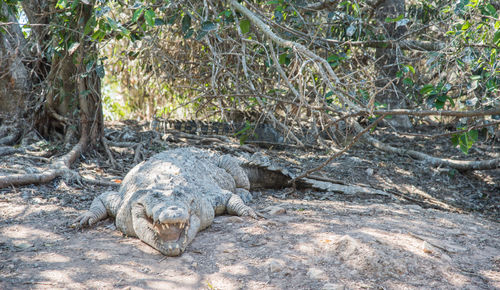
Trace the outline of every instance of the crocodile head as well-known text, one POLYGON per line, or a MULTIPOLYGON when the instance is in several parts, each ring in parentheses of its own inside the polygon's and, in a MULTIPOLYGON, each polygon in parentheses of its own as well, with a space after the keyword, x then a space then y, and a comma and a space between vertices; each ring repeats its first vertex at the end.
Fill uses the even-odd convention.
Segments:
POLYGON ((135 233, 140 239, 167 256, 177 256, 181 254, 192 240, 200 227, 200 219, 193 210, 193 204, 194 200, 191 195, 184 195, 170 191, 151 190, 145 197, 133 205, 132 209, 133 225, 135 233))

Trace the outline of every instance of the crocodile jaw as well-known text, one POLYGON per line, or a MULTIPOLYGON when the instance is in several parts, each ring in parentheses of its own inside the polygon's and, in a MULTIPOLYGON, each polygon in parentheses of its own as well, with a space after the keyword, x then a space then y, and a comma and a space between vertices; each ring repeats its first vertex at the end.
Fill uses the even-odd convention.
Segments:
POLYGON ((183 252, 187 245, 188 238, 189 222, 166 222, 162 223, 154 223, 152 227, 155 233, 155 243, 158 245, 154 247, 164 254, 168 256, 178 256, 183 252))
POLYGON ((155 224, 153 228, 155 232, 155 239, 153 247, 160 251, 163 254, 167 256, 178 256, 183 253, 187 246, 194 238, 200 227, 200 219, 195 215, 190 215, 188 222, 178 222, 155 224))
POLYGON ((153 227, 157 234, 159 239, 165 242, 175 242, 180 240, 181 236, 185 235, 186 230, 189 226, 188 222, 174 222, 170 223, 165 221, 164 223, 155 223, 153 227))

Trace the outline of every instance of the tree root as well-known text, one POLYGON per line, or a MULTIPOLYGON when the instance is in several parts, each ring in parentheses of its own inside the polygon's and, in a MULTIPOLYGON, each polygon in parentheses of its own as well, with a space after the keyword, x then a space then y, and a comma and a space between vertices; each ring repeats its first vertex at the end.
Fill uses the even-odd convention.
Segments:
POLYGON ((0 146, 0 156, 11 155, 11 154, 20 153, 24 152, 24 149, 20 148, 16 148, 5 146, 0 146))
POLYGON ((104 148, 113 168, 119 170, 117 169, 121 169, 121 167, 115 160, 109 148, 109 142, 105 137, 101 137, 101 142, 104 148))
MULTIPOLYGON (((21 136, 23 132, 21 129, 18 129, 14 127, 9 131, 12 131, 8 134, 5 134, 7 136, 2 136, 4 135, 3 133, 1 137, 0 135, 0 146, 3 145, 11 145, 15 143, 21 136)), ((4 131, 8 131, 9 128, 6 128, 6 130, 1 130, 4 131)))
POLYGON ((421 160, 433 166, 439 167, 443 166, 453 168, 461 171, 476 170, 484 170, 495 169, 500 167, 500 158, 496 158, 487 160, 475 161, 469 161, 449 159, 433 157, 424 153, 412 150, 401 148, 396 148, 386 144, 370 136, 365 136, 366 140, 374 147, 385 152, 393 153, 404 156, 406 155, 411 157, 415 159, 421 160))
POLYGON ((58 158, 49 168, 49 169, 41 173, 31 174, 16 174, 5 176, 0 176, 0 188, 4 188, 10 186, 16 186, 30 184, 37 184, 49 182, 58 177, 63 176, 67 178, 77 178, 77 182, 78 180, 77 174, 69 168, 74 161, 85 149, 88 143, 88 139, 86 135, 82 135, 78 143, 66 154, 58 158))

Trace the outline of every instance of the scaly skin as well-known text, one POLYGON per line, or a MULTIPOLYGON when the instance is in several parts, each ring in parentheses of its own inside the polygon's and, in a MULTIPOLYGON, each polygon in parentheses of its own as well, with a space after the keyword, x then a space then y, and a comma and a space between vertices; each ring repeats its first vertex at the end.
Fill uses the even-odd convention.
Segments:
POLYGON ((106 192, 95 198, 89 210, 76 219, 82 226, 93 225, 98 221, 110 217, 114 217, 117 228, 127 235, 137 237, 162 253, 168 256, 179 256, 199 232, 212 224, 215 215, 226 213, 242 216, 250 216, 256 218, 255 212, 243 202, 238 193, 248 198, 250 184, 247 177, 237 161, 227 156, 222 157, 204 150, 189 147, 171 150, 160 153, 133 168, 125 177, 119 192, 106 192))

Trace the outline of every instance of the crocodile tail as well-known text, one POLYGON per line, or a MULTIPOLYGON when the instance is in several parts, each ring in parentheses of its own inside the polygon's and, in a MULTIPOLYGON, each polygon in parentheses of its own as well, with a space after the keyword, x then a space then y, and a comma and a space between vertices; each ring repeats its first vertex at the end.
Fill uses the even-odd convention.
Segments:
POLYGON ((236 159, 231 156, 227 155, 222 155, 218 160, 217 166, 223 169, 231 175, 235 181, 236 187, 241 188, 248 190, 250 189, 250 184, 249 179, 247 175, 244 170, 240 167, 239 163, 236 159))

